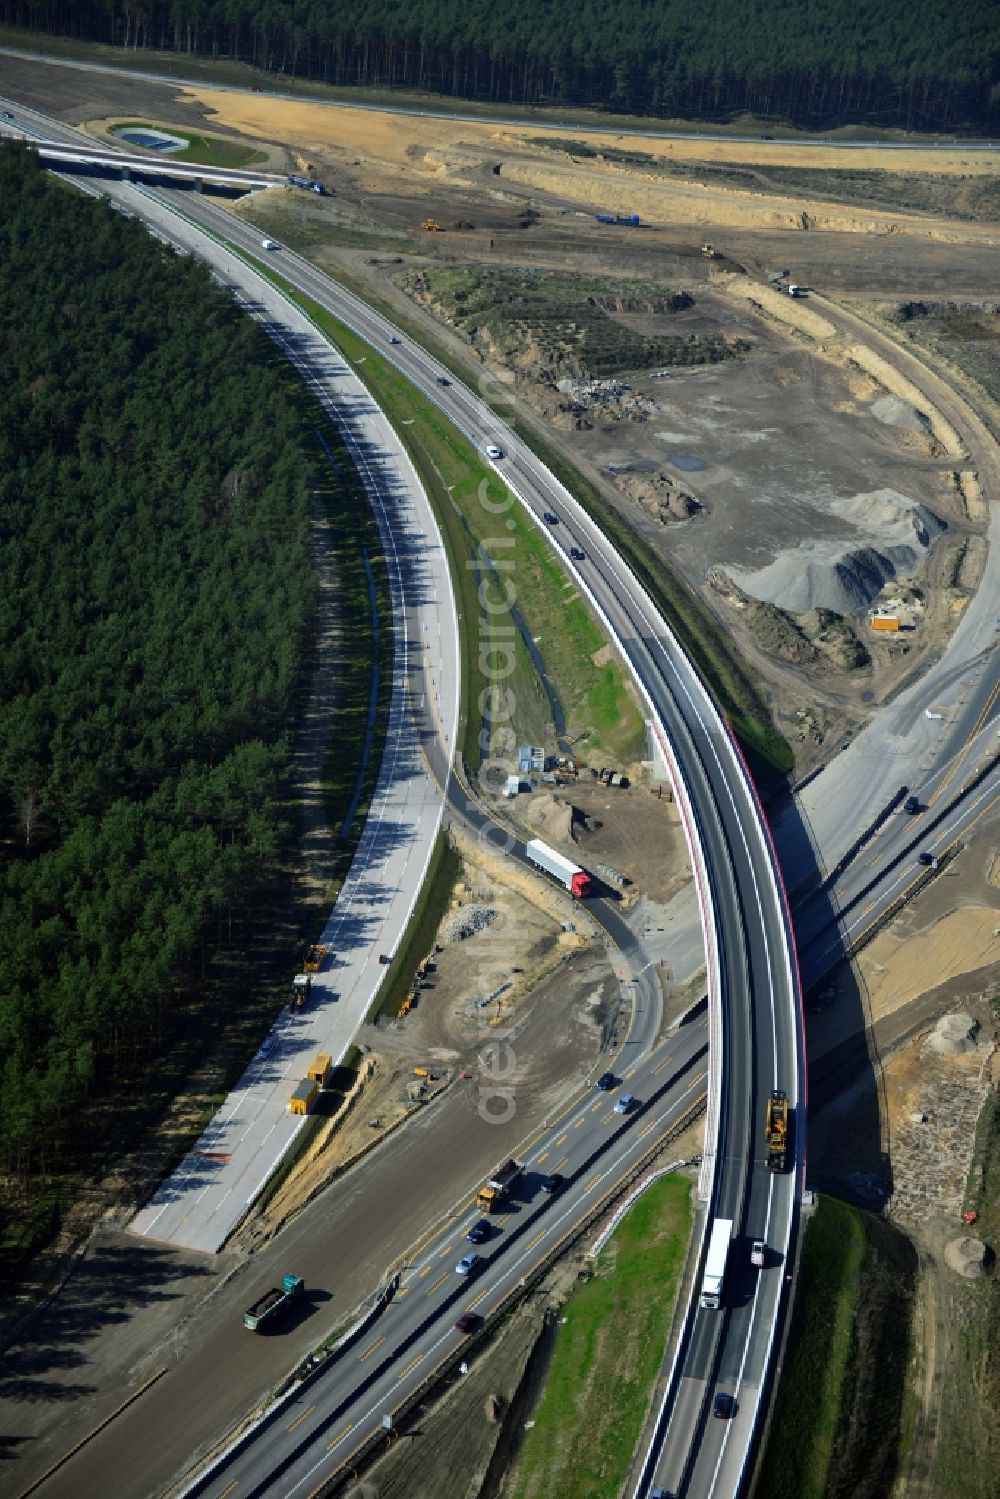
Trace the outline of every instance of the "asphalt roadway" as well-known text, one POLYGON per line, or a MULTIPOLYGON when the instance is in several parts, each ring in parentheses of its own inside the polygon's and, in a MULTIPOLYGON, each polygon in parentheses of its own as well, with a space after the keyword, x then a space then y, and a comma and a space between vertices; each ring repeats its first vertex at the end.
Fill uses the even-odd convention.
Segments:
MULTIPOLYGON (((385 320, 292 254, 283 251, 275 257, 282 274, 361 331, 439 404, 463 431, 480 444, 498 440, 507 455, 495 465, 541 527, 544 511, 555 510, 563 520, 552 540, 581 587, 596 601, 650 700, 670 742, 681 750, 699 824, 697 832, 710 854, 713 906, 716 913, 729 1104, 721 1113, 715 1213, 736 1219, 739 1233, 757 1233, 763 1225, 782 1255, 789 1243, 794 1217, 794 1177, 764 1184, 747 1164, 754 1130, 767 1090, 781 1084, 796 1104, 801 1073, 796 1041, 797 983, 788 948, 790 929, 756 806, 727 731, 716 721, 710 701, 646 596, 589 517, 512 434, 462 385, 438 386, 439 366, 419 348, 389 341, 397 337, 385 320), (578 564, 567 555, 573 545, 586 554, 578 564)), ((778 1297, 763 1278, 760 1291, 740 1316, 730 1307, 712 1321, 708 1345, 702 1335, 692 1341, 685 1367, 700 1384, 706 1404, 720 1378, 727 1381, 743 1369, 748 1380, 769 1361, 778 1297)), ((239 245, 250 256, 261 256, 257 234, 202 199, 186 196, 183 214, 239 245)), ((755 1422, 755 1402, 744 1394, 744 1421, 729 1425, 721 1448, 729 1469, 742 1470, 755 1422)), ((721 1454, 705 1443, 704 1459, 689 1456, 691 1493, 711 1491, 721 1454)), ((172 215, 156 206, 169 195, 142 193, 142 213, 173 239, 172 215)), ((113 196, 134 202, 126 188, 108 186, 113 196)), ((226 258, 226 279, 240 279, 226 258)))
POLYGON ((454 1328, 455 1319, 468 1311, 485 1320, 504 1305, 617 1186, 623 1174, 633 1170, 688 1113, 703 1093, 706 1063, 705 1018, 685 1026, 635 1068, 615 1072, 620 1081, 615 1091, 586 1093, 529 1149, 524 1175, 502 1212, 493 1215, 490 1239, 477 1248, 482 1260, 468 1277, 456 1273, 456 1265, 471 1248, 465 1233, 482 1215, 471 1200, 465 1200, 406 1266, 386 1308, 348 1349, 269 1413, 267 1420, 189 1492, 222 1496, 228 1493, 282 1495, 303 1499, 383 1427, 434 1373, 466 1352, 465 1336, 454 1328), (541 1191, 541 1180, 551 1171, 565 1176, 563 1192, 551 1196, 541 1191), (628 1115, 616 1114, 613 1103, 625 1091, 634 1092, 636 1101, 628 1115))

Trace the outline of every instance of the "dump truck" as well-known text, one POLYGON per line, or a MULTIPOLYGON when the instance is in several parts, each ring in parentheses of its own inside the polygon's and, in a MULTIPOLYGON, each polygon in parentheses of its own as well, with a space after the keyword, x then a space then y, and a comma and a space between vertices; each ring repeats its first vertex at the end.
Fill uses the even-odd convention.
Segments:
POLYGON ((721 1303, 724 1278, 733 1229, 733 1220, 717 1219, 713 1223, 706 1260, 700 1299, 701 1306, 706 1309, 718 1309, 721 1303))
POLYGON ((320 1088, 325 1087, 331 1070, 332 1059, 329 1054, 317 1053, 307 1071, 307 1079, 316 1082, 320 1088))
POLYGON ((535 839, 526 843, 526 853, 529 860, 550 875, 577 899, 582 899, 589 895, 592 887, 592 876, 540 840, 535 839))
POLYGON ((273 1321, 285 1313, 302 1293, 304 1289, 304 1282, 301 1277, 291 1274, 285 1274, 280 1287, 271 1288, 245 1311, 243 1319, 244 1326, 253 1331, 259 1330, 265 1323, 273 1321))
POLYGON ((307 949, 303 963, 305 973, 310 974, 318 972, 322 967, 328 953, 328 947, 324 945, 312 945, 307 949))
POLYGON ((295 975, 292 981, 292 990, 290 1008, 304 1008, 310 997, 312 982, 311 973, 301 973, 295 975))
POLYGON ((492 1212, 498 1209, 522 1173, 523 1168, 515 1159, 510 1159, 498 1168, 478 1192, 476 1202, 478 1207, 487 1212, 492 1212))
POLYGON ((786 1094, 779 1090, 773 1090, 769 1096, 766 1110, 765 1135, 768 1152, 767 1166, 770 1170, 780 1172, 785 1170, 786 1164, 788 1121, 788 1106, 786 1094))
POLYGON ((308 1115, 312 1105, 320 1090, 319 1085, 313 1078, 309 1077, 300 1082, 289 1099, 288 1108, 291 1113, 298 1115, 308 1115))

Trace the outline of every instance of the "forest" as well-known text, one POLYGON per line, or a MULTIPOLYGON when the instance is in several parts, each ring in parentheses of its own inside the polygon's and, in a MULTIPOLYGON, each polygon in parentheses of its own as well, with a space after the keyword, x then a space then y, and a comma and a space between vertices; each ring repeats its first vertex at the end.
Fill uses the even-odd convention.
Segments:
POLYGON ((988 0, 943 5, 940 0, 765 0, 520 0, 292 0, 0 0, 4 24, 138 51, 152 49, 238 60, 270 73, 319 79, 331 84, 428 91, 493 104, 572 105, 719 122, 745 114, 817 130, 852 123, 931 131, 989 130, 1000 112, 1000 11, 988 0))
POLYGON ((56 1162, 78 1111, 169 1040, 172 1003, 197 977, 244 882, 274 857, 282 831, 277 794, 286 768, 289 711, 313 617, 314 587, 308 553, 308 462, 299 410, 273 345, 197 262, 174 254, 132 221, 50 179, 23 147, 0 147, 0 333, 6 361, 0 396, 0 1163, 23 1178, 56 1162))

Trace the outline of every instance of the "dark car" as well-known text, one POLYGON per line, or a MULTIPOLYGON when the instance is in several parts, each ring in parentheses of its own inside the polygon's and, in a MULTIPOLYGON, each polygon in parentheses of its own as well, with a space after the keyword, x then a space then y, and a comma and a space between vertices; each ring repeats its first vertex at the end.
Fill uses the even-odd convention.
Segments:
POLYGON ((917 814, 921 809, 919 798, 915 795, 911 795, 906 798, 903 807, 904 812, 908 814, 917 814))
POLYGON ((919 852, 918 859, 918 863, 923 866, 933 869, 937 869, 938 865, 938 859, 933 854, 926 850, 919 852))
POLYGON ((600 1076, 595 1084, 598 1090, 605 1091, 610 1091, 616 1086, 616 1080, 613 1072, 607 1071, 600 1076))
POLYGON ((451 383, 450 379, 444 376, 436 376, 436 382, 441 386, 449 387, 451 383))
POLYGON ((729 1419, 736 1413, 737 1403, 734 1396, 726 1392, 718 1391, 714 1398, 712 1410, 713 1416, 723 1419, 729 1419))
POLYGON ((464 1335, 471 1333, 479 1324, 481 1319, 476 1313, 465 1313, 455 1322, 455 1329, 464 1335))
POLYGON ((580 547, 570 547, 570 557, 575 561, 585 560, 585 553, 580 547))
POLYGON ((493 1227, 488 1219, 483 1218, 477 1221, 470 1229, 466 1235, 467 1240, 474 1244, 480 1244, 486 1241, 490 1236, 493 1227))
POLYGON ((558 523, 558 518, 556 514, 547 510, 543 516, 545 522, 550 525, 554 525, 558 523))
POLYGON ((564 1179, 562 1175, 558 1173, 554 1173, 543 1178, 540 1184, 541 1191, 550 1194, 556 1193, 561 1189, 564 1179))

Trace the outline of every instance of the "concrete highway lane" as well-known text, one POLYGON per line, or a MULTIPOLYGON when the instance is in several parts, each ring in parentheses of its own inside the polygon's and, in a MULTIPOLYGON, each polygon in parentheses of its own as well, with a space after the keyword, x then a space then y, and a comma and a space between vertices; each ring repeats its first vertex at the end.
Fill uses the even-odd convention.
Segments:
POLYGON ((639 1103, 624 1117, 614 1112, 615 1093, 586 1093, 536 1144, 526 1162, 525 1174, 505 1210, 493 1216, 491 1238, 479 1247, 480 1263, 467 1279, 455 1267, 471 1247, 464 1235, 481 1213, 468 1201, 406 1268, 390 1305, 359 1341, 296 1392, 247 1443, 191 1488, 192 1493, 214 1495, 235 1492, 295 1496, 306 1495, 383 1425, 436 1368, 459 1354, 467 1344, 453 1324, 466 1311, 485 1319, 502 1306, 626 1175, 688 1111, 704 1090, 706 1041, 704 1023, 689 1023, 634 1071, 619 1073, 619 1090, 634 1091, 639 1103), (557 1169, 565 1178, 564 1190, 550 1197, 541 1191, 542 1177, 557 1169))
MULTIPOLYGON (((544 510, 554 510, 562 521, 555 544, 584 553, 566 564, 604 617, 649 700, 658 736, 675 747, 694 810, 694 834, 708 850, 710 887, 703 894, 711 913, 722 1009, 708 1009, 722 1029, 715 1055, 725 1061, 718 1139, 715 1211, 734 1216, 740 1234, 749 1222, 765 1221, 783 1248, 790 1238, 794 1199, 793 1177, 787 1178, 764 1195, 752 1163, 752 1141, 769 1087, 785 1086, 794 1105, 799 1103, 799 1064, 796 1033, 797 989, 787 919, 756 805, 725 729, 719 724, 710 701, 646 595, 595 524, 514 435, 504 429, 461 385, 438 386, 434 362, 393 333, 386 321, 289 252, 275 256, 275 267, 381 348, 480 446, 496 440, 506 455, 494 464, 541 527, 544 510)), ((747 1324, 728 1309, 718 1317, 714 1355, 706 1356, 703 1334, 695 1327, 682 1373, 693 1380, 701 1366, 714 1382, 722 1369, 746 1370, 749 1347, 766 1366, 773 1336, 775 1303, 769 1296, 754 1296, 747 1324)), ((257 236, 203 200, 184 199, 184 216, 241 245, 249 256, 261 258, 257 236)), ((688 1432, 691 1492, 710 1492, 719 1468, 715 1450, 700 1453, 688 1432)), ((730 1424, 726 1438, 727 1462, 739 1469, 758 1413, 747 1399, 745 1422, 730 1424)), ((419 1378, 430 1357, 429 1332, 399 1374, 400 1348, 388 1376, 398 1383, 419 1378)), ((585 1181, 576 1188, 583 1194, 598 1187, 585 1181)), ((626 1139, 636 1130, 637 1120, 622 1130, 626 1139)), ((302 1427, 310 1425, 312 1412, 304 1410, 302 1427)))

